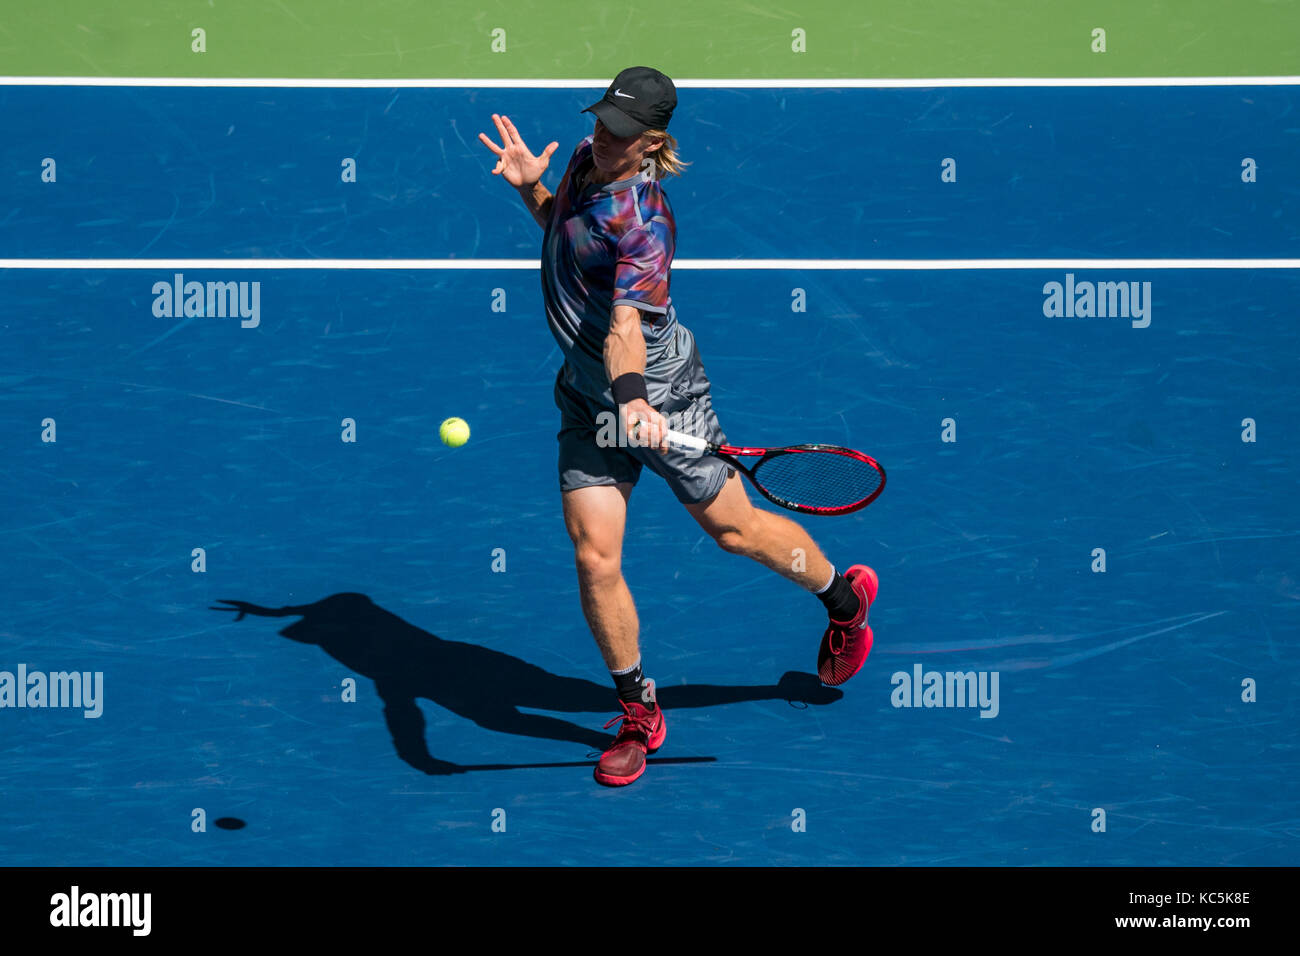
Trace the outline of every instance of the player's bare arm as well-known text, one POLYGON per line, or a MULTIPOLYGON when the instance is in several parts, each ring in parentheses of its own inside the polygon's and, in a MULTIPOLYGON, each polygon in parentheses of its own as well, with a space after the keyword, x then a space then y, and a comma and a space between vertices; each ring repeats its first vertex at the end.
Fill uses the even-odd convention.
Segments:
POLYGON ((545 227, 553 201, 553 194, 539 181, 549 164, 549 158, 559 144, 555 140, 548 145, 540 156, 536 156, 529 150, 514 125, 506 115, 491 114, 501 140, 500 147, 484 133, 479 132, 479 138, 497 157, 498 161, 491 173, 501 176, 519 191, 525 205, 539 226, 545 227))
MULTIPOLYGON (((626 374, 644 375, 646 362, 646 348, 641 326, 641 311, 635 307, 617 304, 612 310, 610 328, 604 344, 604 360, 607 373, 611 382, 626 374)), ((626 404, 625 426, 629 442, 656 447, 662 452, 668 451, 667 431, 669 426, 665 418, 643 399, 635 398, 626 404), (633 430, 642 422, 646 423, 638 433, 633 430)))

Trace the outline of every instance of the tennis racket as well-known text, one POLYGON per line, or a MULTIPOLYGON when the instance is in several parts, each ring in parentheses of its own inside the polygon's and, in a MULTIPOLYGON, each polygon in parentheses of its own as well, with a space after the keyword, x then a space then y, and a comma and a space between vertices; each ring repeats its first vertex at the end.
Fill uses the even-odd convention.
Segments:
POLYGON ((885 488, 886 476, 883 467, 872 458, 856 450, 828 444, 806 444, 773 448, 755 448, 716 444, 695 436, 669 430, 666 437, 670 445, 715 456, 736 467, 766 499, 783 508, 802 513, 822 515, 844 515, 860 510, 875 500, 885 488), (757 459, 747 468, 739 458, 757 459))

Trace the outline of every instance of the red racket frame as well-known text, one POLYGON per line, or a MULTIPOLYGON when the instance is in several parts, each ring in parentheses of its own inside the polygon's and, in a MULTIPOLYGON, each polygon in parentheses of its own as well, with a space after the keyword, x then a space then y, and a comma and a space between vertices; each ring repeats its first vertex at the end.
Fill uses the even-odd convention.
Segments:
POLYGON ((768 500, 783 508, 801 513, 821 515, 840 515, 853 513, 866 507, 879 497, 886 484, 886 471, 876 460, 856 450, 834 445, 822 444, 806 444, 773 448, 754 448, 741 446, 721 445, 705 442, 705 450, 737 467, 746 477, 754 488, 768 500), (769 492, 753 474, 764 462, 783 455, 802 453, 830 453, 852 458, 869 465, 877 471, 880 477, 880 485, 867 497, 847 505, 830 507, 796 504, 769 492), (740 462, 737 457, 760 456, 750 469, 740 462))

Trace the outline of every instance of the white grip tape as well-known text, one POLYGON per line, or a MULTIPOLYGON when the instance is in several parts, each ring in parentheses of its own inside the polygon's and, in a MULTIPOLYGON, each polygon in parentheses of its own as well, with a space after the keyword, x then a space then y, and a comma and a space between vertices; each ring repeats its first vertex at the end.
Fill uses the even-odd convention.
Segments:
POLYGON ((706 452, 708 443, 705 439, 671 430, 667 431, 667 438, 670 444, 693 451, 700 452, 706 452))

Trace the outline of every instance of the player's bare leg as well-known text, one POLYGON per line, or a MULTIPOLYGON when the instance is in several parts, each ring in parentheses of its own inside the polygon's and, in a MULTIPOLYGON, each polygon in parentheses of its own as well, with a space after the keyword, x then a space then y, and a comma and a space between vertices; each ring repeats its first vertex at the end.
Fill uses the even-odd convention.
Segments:
POLYGON ((729 552, 750 557, 813 592, 823 588, 832 576, 832 565, 804 528, 793 520, 754 507, 744 488, 744 482, 739 474, 732 474, 719 494, 707 503, 686 506, 688 511, 721 548, 729 552))
POLYGON ((873 634, 867 623, 868 610, 878 591, 876 572, 864 565, 853 565, 841 576, 798 522, 754 507, 747 496, 742 478, 734 473, 724 484, 722 491, 707 503, 685 506, 700 525, 724 550, 752 558, 819 596, 831 619, 822 639, 818 657, 818 673, 824 683, 834 685, 843 683, 860 670, 872 646, 873 634))
POLYGON ((661 746, 666 736, 666 719, 654 700, 653 683, 642 678, 638 640, 639 624, 631 594, 621 573, 621 551, 631 484, 623 483, 611 486, 586 487, 562 493, 566 526, 574 545, 580 597, 585 617, 614 680, 624 713, 609 722, 623 721, 612 746, 603 753, 594 773, 597 782, 617 787, 633 782, 644 772, 646 755, 661 746))
POLYGON ((580 598, 584 614, 609 669, 615 672, 635 664, 639 657, 638 637, 639 623, 632 596, 621 573, 621 552, 626 520, 627 503, 632 489, 632 484, 621 483, 616 485, 588 487, 567 491, 562 494, 565 523, 574 546, 580 598))

